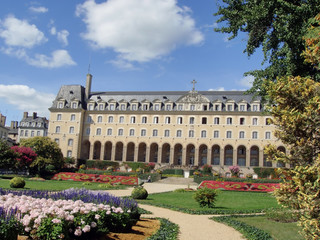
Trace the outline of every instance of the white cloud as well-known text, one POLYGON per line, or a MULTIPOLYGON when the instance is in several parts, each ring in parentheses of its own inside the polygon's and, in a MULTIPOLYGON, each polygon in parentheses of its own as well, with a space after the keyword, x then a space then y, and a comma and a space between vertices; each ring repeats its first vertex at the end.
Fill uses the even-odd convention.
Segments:
POLYGON ((51 35, 56 35, 57 33, 57 31, 55 27, 51 27, 50 30, 51 35))
POLYGON ((241 86, 248 88, 248 89, 252 87, 253 85, 254 80, 254 76, 250 75, 245 77, 244 77, 237 83, 241 86))
POLYGON ((76 15, 83 16, 83 20, 87 26, 87 32, 82 34, 83 38, 90 41, 95 48, 111 48, 118 53, 118 58, 127 61, 147 62, 167 55, 177 47, 183 45, 194 45, 202 43, 204 39, 203 35, 195 26, 195 22, 192 18, 190 9, 186 7, 179 7, 176 0, 147 0, 143 1, 139 0, 111 0, 98 4, 93 0, 87 0, 86 2, 77 6, 76 15))
POLYGON ((43 68, 56 68, 66 66, 76 65, 76 64, 66 50, 57 50, 52 52, 50 57, 42 54, 37 54, 33 57, 29 56, 24 49, 5 48, 1 48, 1 51, 6 54, 12 56, 16 57, 23 60, 30 65, 43 68))
POLYGON ((31 6, 33 7, 29 7, 29 10, 36 13, 44 13, 48 12, 48 8, 42 7, 37 7, 31 6))
POLYGON ((43 33, 33 24, 29 24, 26 20, 22 20, 18 19, 13 16, 8 16, 7 18, 0 22, 0 37, 4 39, 6 45, 10 46, 30 48, 43 43, 47 41, 47 40, 43 33))
POLYGON ((48 93, 39 92, 32 88, 28 86, 24 85, 4 85, 0 84, 0 98, 3 98, 8 103, 23 111, 33 112, 37 112, 39 116, 49 116, 48 108, 51 107, 52 102, 56 96, 54 94, 48 93))
POLYGON ((49 57, 45 55, 41 54, 36 54, 34 58, 26 58, 27 63, 34 66, 46 68, 56 68, 64 66, 72 65, 76 65, 76 64, 66 50, 57 50, 51 53, 52 56, 49 57))
POLYGON ((68 40, 69 32, 67 30, 63 30, 59 32, 57 32, 57 37, 60 42, 65 46, 69 45, 68 44, 68 40))

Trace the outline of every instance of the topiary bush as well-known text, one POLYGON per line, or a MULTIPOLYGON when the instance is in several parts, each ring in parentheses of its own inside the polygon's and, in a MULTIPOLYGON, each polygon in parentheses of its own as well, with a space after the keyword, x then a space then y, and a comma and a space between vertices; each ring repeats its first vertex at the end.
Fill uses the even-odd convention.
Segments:
POLYGON ((13 188, 24 188, 25 184, 25 180, 23 178, 19 177, 15 177, 11 179, 10 182, 10 187, 13 188))
POLYGON ((204 187, 205 188, 200 188, 194 193, 193 198, 199 203, 200 207, 205 207, 212 208, 214 207, 217 195, 217 191, 215 189, 211 189, 204 187))
POLYGON ((134 199, 147 199, 148 195, 148 194, 147 190, 143 187, 142 186, 138 186, 136 187, 132 190, 131 197, 134 199))

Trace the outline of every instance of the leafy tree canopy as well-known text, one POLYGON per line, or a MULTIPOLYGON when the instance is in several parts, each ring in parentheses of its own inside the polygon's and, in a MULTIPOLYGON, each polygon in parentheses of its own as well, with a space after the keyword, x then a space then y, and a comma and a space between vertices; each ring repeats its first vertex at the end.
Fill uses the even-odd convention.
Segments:
POLYGON ((34 160, 30 167, 37 167, 40 171, 40 169, 44 169, 48 164, 53 165, 56 169, 60 169, 63 165, 63 156, 61 150, 56 142, 55 142, 48 137, 32 137, 34 138, 23 139, 20 144, 21 145, 26 147, 30 147, 37 155, 37 157, 35 161, 34 160))
POLYGON ((14 167, 15 165, 15 155, 14 151, 10 149, 10 148, 6 142, 2 140, 0 140, 0 169, 10 169, 14 167))
POLYGON ((251 91, 260 91, 261 96, 266 94, 262 84, 265 78, 275 81, 277 77, 284 76, 299 76, 304 77, 309 76, 316 81, 320 81, 320 73, 314 69, 312 65, 305 62, 304 57, 301 55, 305 47, 303 37, 306 33, 309 25, 308 21, 316 16, 320 11, 320 0, 226 0, 222 0, 223 3, 215 15, 220 17, 217 23, 226 23, 214 31, 231 34, 230 39, 237 37, 239 32, 243 32, 248 34, 246 49, 244 51, 250 56, 261 46, 264 54, 264 61, 268 66, 262 70, 256 70, 245 73, 245 75, 253 75, 255 80, 251 91))

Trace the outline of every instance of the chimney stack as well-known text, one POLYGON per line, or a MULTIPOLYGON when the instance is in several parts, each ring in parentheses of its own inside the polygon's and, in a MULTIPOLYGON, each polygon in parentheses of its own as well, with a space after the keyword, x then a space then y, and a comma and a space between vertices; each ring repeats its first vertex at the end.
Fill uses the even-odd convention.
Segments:
POLYGON ((86 99, 89 99, 91 90, 92 76, 92 75, 88 73, 87 75, 86 82, 85 95, 86 99))
POLYGON ((28 118, 28 112, 24 112, 23 117, 24 119, 28 118))
POLYGON ((37 112, 33 112, 33 119, 36 119, 37 117, 37 112))

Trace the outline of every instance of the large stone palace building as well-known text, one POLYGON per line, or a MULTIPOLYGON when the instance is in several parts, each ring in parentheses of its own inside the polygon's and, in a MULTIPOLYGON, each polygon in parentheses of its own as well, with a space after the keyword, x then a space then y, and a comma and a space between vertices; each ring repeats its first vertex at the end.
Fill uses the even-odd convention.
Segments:
POLYGON ((62 86, 50 109, 50 121, 48 135, 59 144, 64 155, 78 159, 91 159, 121 161, 154 162, 162 165, 199 166, 206 164, 212 165, 216 170, 227 169, 227 166, 237 165, 248 171, 254 167, 284 167, 284 164, 267 162, 263 152, 265 146, 271 143, 277 145, 279 150, 286 152, 285 146, 273 136, 273 132, 275 127, 269 123, 270 116, 265 114, 259 98, 241 91, 195 91, 195 80, 191 91, 119 92, 91 92, 92 75, 88 74, 85 87, 78 85, 66 85, 62 86))

